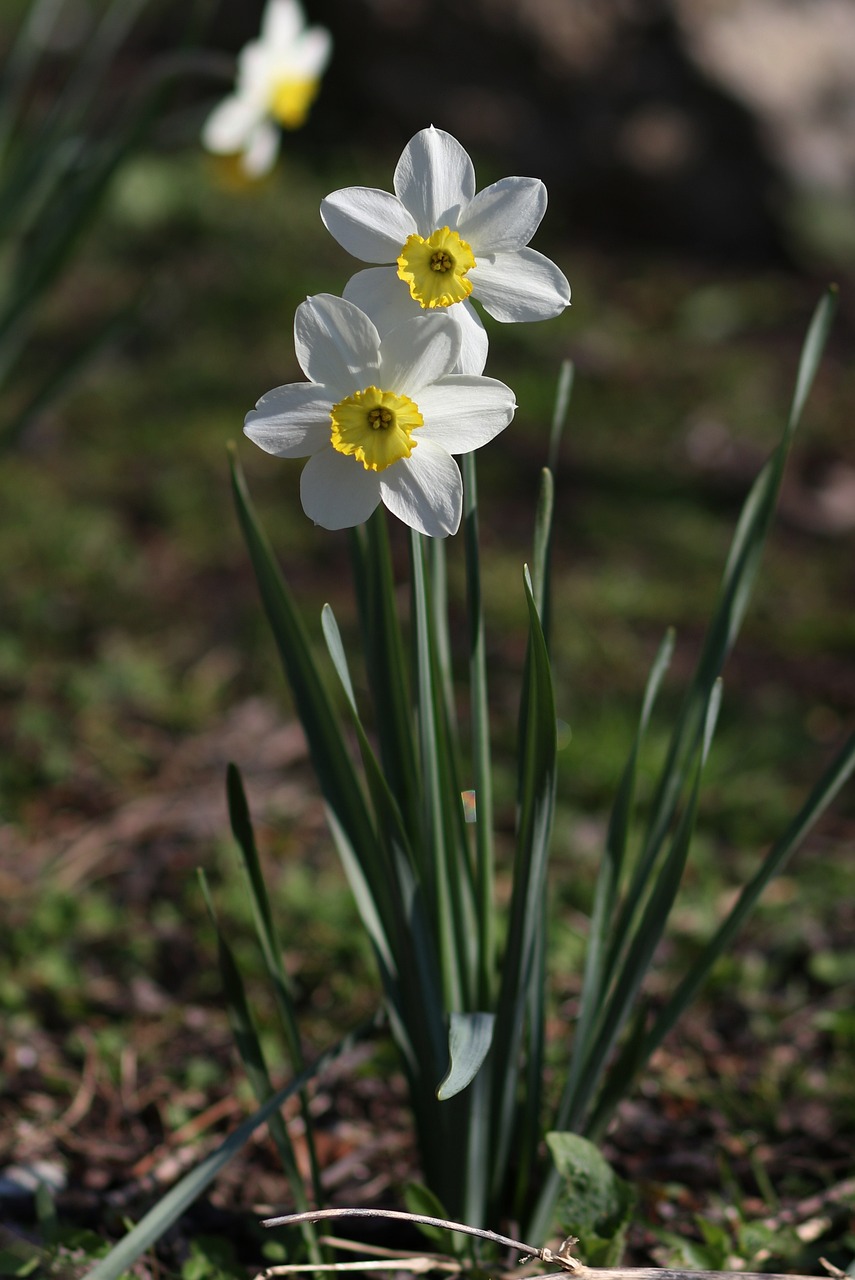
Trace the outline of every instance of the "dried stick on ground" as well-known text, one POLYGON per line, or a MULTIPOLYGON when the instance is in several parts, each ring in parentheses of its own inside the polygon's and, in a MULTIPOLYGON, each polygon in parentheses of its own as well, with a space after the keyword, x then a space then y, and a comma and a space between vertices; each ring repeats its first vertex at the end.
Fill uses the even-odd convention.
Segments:
MULTIPOLYGON (((264 1227, 282 1226, 341 1217, 379 1217, 406 1221, 476 1236, 517 1251, 526 1258, 541 1260, 548 1265, 557 1264, 562 1270, 547 1276, 532 1277, 531 1280, 637 1280, 763 1280, 816 1280, 816 1277, 735 1271, 694 1271, 664 1268, 590 1268, 572 1255, 569 1249, 578 1242, 572 1237, 565 1240, 556 1252, 546 1247, 539 1248, 494 1232, 443 1219, 400 1211, 365 1208, 354 1209, 336 1208, 315 1210, 263 1220, 264 1227)), ((838 1269, 829 1267, 829 1272, 834 1275, 838 1269)))

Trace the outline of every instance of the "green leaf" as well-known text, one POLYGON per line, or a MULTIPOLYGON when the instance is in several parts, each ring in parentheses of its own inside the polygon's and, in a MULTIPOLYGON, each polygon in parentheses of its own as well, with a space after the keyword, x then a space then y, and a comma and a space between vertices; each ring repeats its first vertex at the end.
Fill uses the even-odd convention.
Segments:
POLYGON ((639 756, 655 701, 673 654, 674 634, 670 630, 663 640, 649 675, 634 743, 620 782, 610 818, 603 858, 598 876, 589 930, 579 1018, 574 1033, 572 1060, 558 1116, 569 1115, 585 1062, 592 1049, 593 1039, 605 1008, 605 996, 613 978, 613 969, 608 967, 609 944, 623 871, 634 803, 636 778, 639 756))
POLYGON ((493 832, 494 812, 485 628, 481 588, 477 498, 477 474, 475 452, 463 455, 464 503, 464 536, 469 647, 470 707, 472 745, 471 749, 476 809, 475 837, 476 847, 475 893, 478 936, 478 1001, 485 1005, 492 1002, 496 978, 496 908, 494 898, 495 858, 493 832))
POLYGON ((536 513, 532 578, 534 596, 545 634, 548 638, 548 627, 546 623, 549 607, 549 584, 551 541, 554 512, 554 482, 552 474, 548 469, 542 469, 536 513))
POLYGON ((452 1011, 449 1020, 449 1068, 436 1090, 436 1096, 441 1102, 450 1099, 467 1087, 480 1069, 491 1046, 495 1021, 495 1014, 488 1012, 461 1013, 452 1011))
MULTIPOLYGON (((227 771, 227 799, 232 831, 242 858, 256 933, 269 980, 273 989, 293 1068, 299 1071, 305 1065, 300 1038, 297 1015, 290 984, 282 960, 282 948, 278 938, 259 860, 248 806, 239 770, 231 763, 227 771)), ((315 1198, 319 1203, 321 1199, 320 1175, 307 1096, 301 1094, 300 1101, 315 1198)))
POLYGON ((351 545, 363 650, 383 771, 395 796, 412 840, 419 831, 420 791, 408 667, 396 603, 397 597, 390 550, 386 513, 381 504, 363 528, 352 531, 351 545))
MULTIPOLYGON (((448 1010, 464 1006, 464 949, 459 945, 463 926, 455 906, 455 871, 458 864, 450 847, 449 800, 443 784, 447 774, 447 760, 440 759, 444 744, 442 732, 443 714, 441 689, 437 688, 432 614, 425 568, 425 550, 422 536, 413 530, 411 537, 414 627, 416 647, 417 695, 419 738, 419 759, 424 797, 423 823, 427 861, 423 868, 430 907, 435 924, 445 1006, 448 1010)), ((459 789, 455 802, 460 808, 459 789)))
MULTIPOLYGON (((243 980, 233 954, 218 924, 203 871, 199 870, 199 877, 207 908, 216 933, 218 949, 218 958, 228 1018, 245 1071, 258 1102, 262 1103, 274 1093, 257 1030, 248 1002, 243 980)), ((270 1116, 269 1127, 299 1212, 307 1210, 310 1206, 286 1124, 278 1112, 270 1116)), ((317 1236, 313 1223, 302 1224, 302 1233, 312 1261, 320 1262, 317 1236)))
MULTIPOLYGON (((836 307, 836 290, 832 289, 822 298, 815 311, 803 346, 791 410, 779 444, 761 471, 745 501, 732 542, 712 618, 698 664, 679 716, 653 800, 643 850, 636 872, 636 886, 644 882, 661 849, 663 838, 669 827, 702 730, 703 714, 712 688, 737 638, 756 578, 773 517, 791 441, 797 427, 826 342, 836 307)), ((619 933, 625 933, 629 923, 625 920, 619 933)), ((632 893, 629 900, 637 902, 637 895, 632 893)))
POLYGON ((231 461, 233 490, 238 516, 253 565, 262 599, 307 739, 323 795, 360 859, 376 846, 377 839, 358 777, 339 726, 337 714, 320 676, 302 620, 253 509, 236 455, 232 449, 231 461))
POLYGON ((556 1212, 561 1235, 577 1237, 588 1265, 613 1267, 618 1265, 635 1202, 635 1192, 631 1185, 619 1178, 594 1144, 575 1133, 551 1132, 545 1136, 562 1188, 556 1212))
MULTIPOLYGON (((711 691, 705 715, 702 747, 697 764, 692 792, 675 830, 667 855, 652 879, 640 920, 627 941, 626 951, 605 1005, 603 1020, 580 1079, 580 1083, 567 1116, 561 1115, 561 1122, 574 1129, 582 1127, 589 1101, 599 1084, 611 1051, 632 1012, 633 1005, 663 934, 683 875, 695 826, 703 772, 711 744, 721 700, 721 683, 717 682, 711 691)), ((599 1108, 594 1117, 589 1117, 583 1127, 590 1138, 599 1138, 609 1117, 599 1108)))
POLYGON ((812 790, 804 804, 784 833, 773 845, 750 880, 743 888, 735 904, 673 994, 661 1010, 644 1046, 645 1058, 649 1058, 701 988, 716 962, 731 944, 772 878, 782 870, 789 859, 855 771, 855 733, 853 733, 832 761, 812 790))
MULTIPOLYGON (((492 1123, 493 1150, 490 1156, 496 1181, 504 1176, 514 1136, 519 1063, 527 1012, 532 1008, 531 987, 542 980, 538 961, 538 935, 543 929, 547 866, 555 799, 557 735, 552 677, 549 657, 527 569, 523 578, 529 617, 529 643, 520 718, 518 757, 519 764, 517 837, 508 933, 503 961, 495 1034, 495 1060, 503 1066, 497 1074, 492 1123)), ((531 1034, 537 1039, 542 1030, 533 1028, 531 1034)))
POLYGON ((338 841, 340 854, 368 932, 380 945, 378 957, 384 977, 384 990, 394 1012, 394 1024, 400 1045, 415 1069, 424 1075, 430 1062, 440 1062, 445 1032, 445 1021, 436 951, 428 924, 408 836, 396 800, 372 748, 359 715, 343 643, 332 608, 327 603, 322 612, 322 625, 328 649, 350 706, 381 839, 366 863, 364 853, 357 868, 354 864, 355 854, 338 841))
POLYGON ((562 363, 559 373, 550 431, 547 465, 550 472, 554 475, 557 469, 558 454, 572 395, 575 372, 574 362, 566 358, 562 363))
MULTIPOLYGON (((448 1214, 445 1207, 437 1196, 428 1187, 416 1182, 409 1182, 404 1189, 404 1199, 407 1211, 415 1215, 448 1219, 448 1214)), ((416 1223, 416 1227, 424 1236, 437 1246, 439 1251, 453 1255, 457 1252, 455 1245, 456 1233, 425 1223, 416 1223)))

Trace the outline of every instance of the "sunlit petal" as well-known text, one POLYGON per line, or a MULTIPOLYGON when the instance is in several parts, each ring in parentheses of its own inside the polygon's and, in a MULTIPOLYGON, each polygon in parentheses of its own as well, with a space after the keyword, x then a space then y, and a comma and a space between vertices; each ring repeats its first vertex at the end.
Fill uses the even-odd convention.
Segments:
POLYGON ((454 228, 461 210, 475 194, 475 174, 471 159, 459 142, 449 134, 432 126, 421 131, 407 144, 395 170, 394 191, 415 219, 417 232, 425 238, 445 223, 454 228))
POLYGON ((396 267, 376 267, 357 272, 348 282, 343 291, 343 298, 357 306, 369 316, 382 336, 411 318, 424 315, 423 309, 410 295, 408 288, 398 277, 396 267))
POLYGON ((456 532, 459 526, 462 510, 462 481, 457 465, 445 450, 427 439, 422 438, 411 456, 380 474, 380 492, 384 503, 391 512, 413 529, 433 537, 443 537, 456 532))
POLYGON ((313 383, 294 383, 275 388, 261 397, 254 409, 246 415, 244 433, 262 449, 277 456, 294 458, 309 456, 330 443, 332 402, 313 383))
POLYGON ((415 220, 396 196, 380 190, 362 187, 350 187, 332 193, 321 202, 321 217, 326 227, 342 247, 355 257, 365 262, 388 263, 395 260, 408 236, 416 231, 415 220))
POLYGON ((377 472, 367 470, 353 457, 343 455, 330 448, 317 453, 309 459, 301 474, 300 493, 304 511, 315 523, 329 530, 348 528, 366 521, 380 502, 380 484, 377 472))
POLYGON ((380 376, 382 383, 418 400, 422 390, 451 372, 458 361, 461 343, 460 331, 445 313, 416 316, 388 332, 383 338, 381 347, 380 376))
POLYGON ((473 295, 495 319, 505 322, 533 321, 551 318, 560 314, 570 304, 570 286, 565 276, 550 259, 529 247, 512 252, 498 253, 488 260, 479 258, 476 268, 470 273, 473 286, 473 295))
POLYGON ((328 294, 321 294, 308 299, 298 307, 295 317, 295 348, 300 367, 310 380, 327 386, 334 401, 376 381, 379 368, 379 334, 368 316, 348 301, 328 294))
POLYGON ((547 207, 547 195, 545 186, 539 179, 520 177, 509 177, 497 182, 477 193, 461 214, 457 228, 461 236, 471 245, 477 258, 480 251, 492 254, 503 251, 519 249, 527 245, 540 224, 547 207))
POLYGON ((462 454, 481 447, 501 432, 512 420, 516 406, 514 394, 505 384, 490 378, 453 375, 423 390, 419 398, 419 407, 424 419, 424 425, 418 433, 419 443, 429 439, 451 453, 462 454))

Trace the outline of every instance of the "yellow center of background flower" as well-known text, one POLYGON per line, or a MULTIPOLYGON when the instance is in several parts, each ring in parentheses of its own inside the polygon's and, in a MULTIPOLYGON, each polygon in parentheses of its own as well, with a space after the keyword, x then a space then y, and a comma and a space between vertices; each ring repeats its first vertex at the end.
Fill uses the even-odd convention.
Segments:
POLYGON ((426 240, 417 234, 409 235, 397 260, 399 278, 409 285, 411 295, 424 308, 447 307, 468 297, 472 290, 472 285, 465 274, 477 264, 469 244, 447 226, 433 232, 426 240))
POLYGON ((416 404, 408 397, 371 386, 338 402, 331 410, 332 430, 330 439, 334 449, 343 454, 353 456, 368 470, 381 471, 400 459, 409 457, 418 442, 412 438, 412 432, 423 425, 423 419, 416 404))
POLYGON ((320 81, 316 78, 293 78, 283 77, 275 82, 270 95, 269 104, 270 113, 285 129, 297 129, 305 123, 309 109, 317 94, 320 81))

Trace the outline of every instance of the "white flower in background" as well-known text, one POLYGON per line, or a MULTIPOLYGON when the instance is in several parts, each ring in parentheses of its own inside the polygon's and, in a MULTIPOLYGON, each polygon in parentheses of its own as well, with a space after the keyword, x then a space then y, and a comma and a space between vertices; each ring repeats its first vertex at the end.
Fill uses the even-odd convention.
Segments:
POLYGON ((239 56, 235 91, 214 109, 203 127, 202 138, 205 148, 217 154, 240 155, 243 169, 251 177, 260 177, 273 167, 279 148, 279 125, 289 129, 300 128, 319 89, 321 76, 330 58, 332 43, 330 33, 321 26, 306 27, 304 14, 297 0, 269 0, 263 16, 260 38, 246 45, 239 56))
POLYGON ((372 321, 352 303, 331 295, 317 295, 300 304, 295 315, 295 349, 300 366, 310 381, 281 386, 265 394, 245 420, 244 433, 265 451, 286 458, 310 457, 301 475, 301 502, 308 517, 327 529, 349 528, 366 520, 380 502, 411 528, 440 538, 457 531, 462 512, 462 479, 452 454, 463 454, 485 445, 511 422, 516 406, 513 392, 501 382, 482 376, 452 373, 460 355, 460 329, 444 314, 435 312, 409 319, 382 339, 372 321))
POLYGON ((338 190, 321 201, 321 216, 328 230, 349 253, 366 262, 395 264, 358 272, 347 285, 343 295, 367 312, 383 332, 411 315, 446 308, 463 331, 462 368, 471 373, 481 373, 487 354, 487 336, 468 298, 477 299, 494 319, 505 322, 534 321, 558 316, 571 301, 567 278, 551 260, 527 246, 546 212, 546 188, 538 178, 508 177, 476 193, 474 167, 468 154, 450 134, 431 127, 416 134, 403 151, 394 174, 394 194, 361 186, 338 190))

